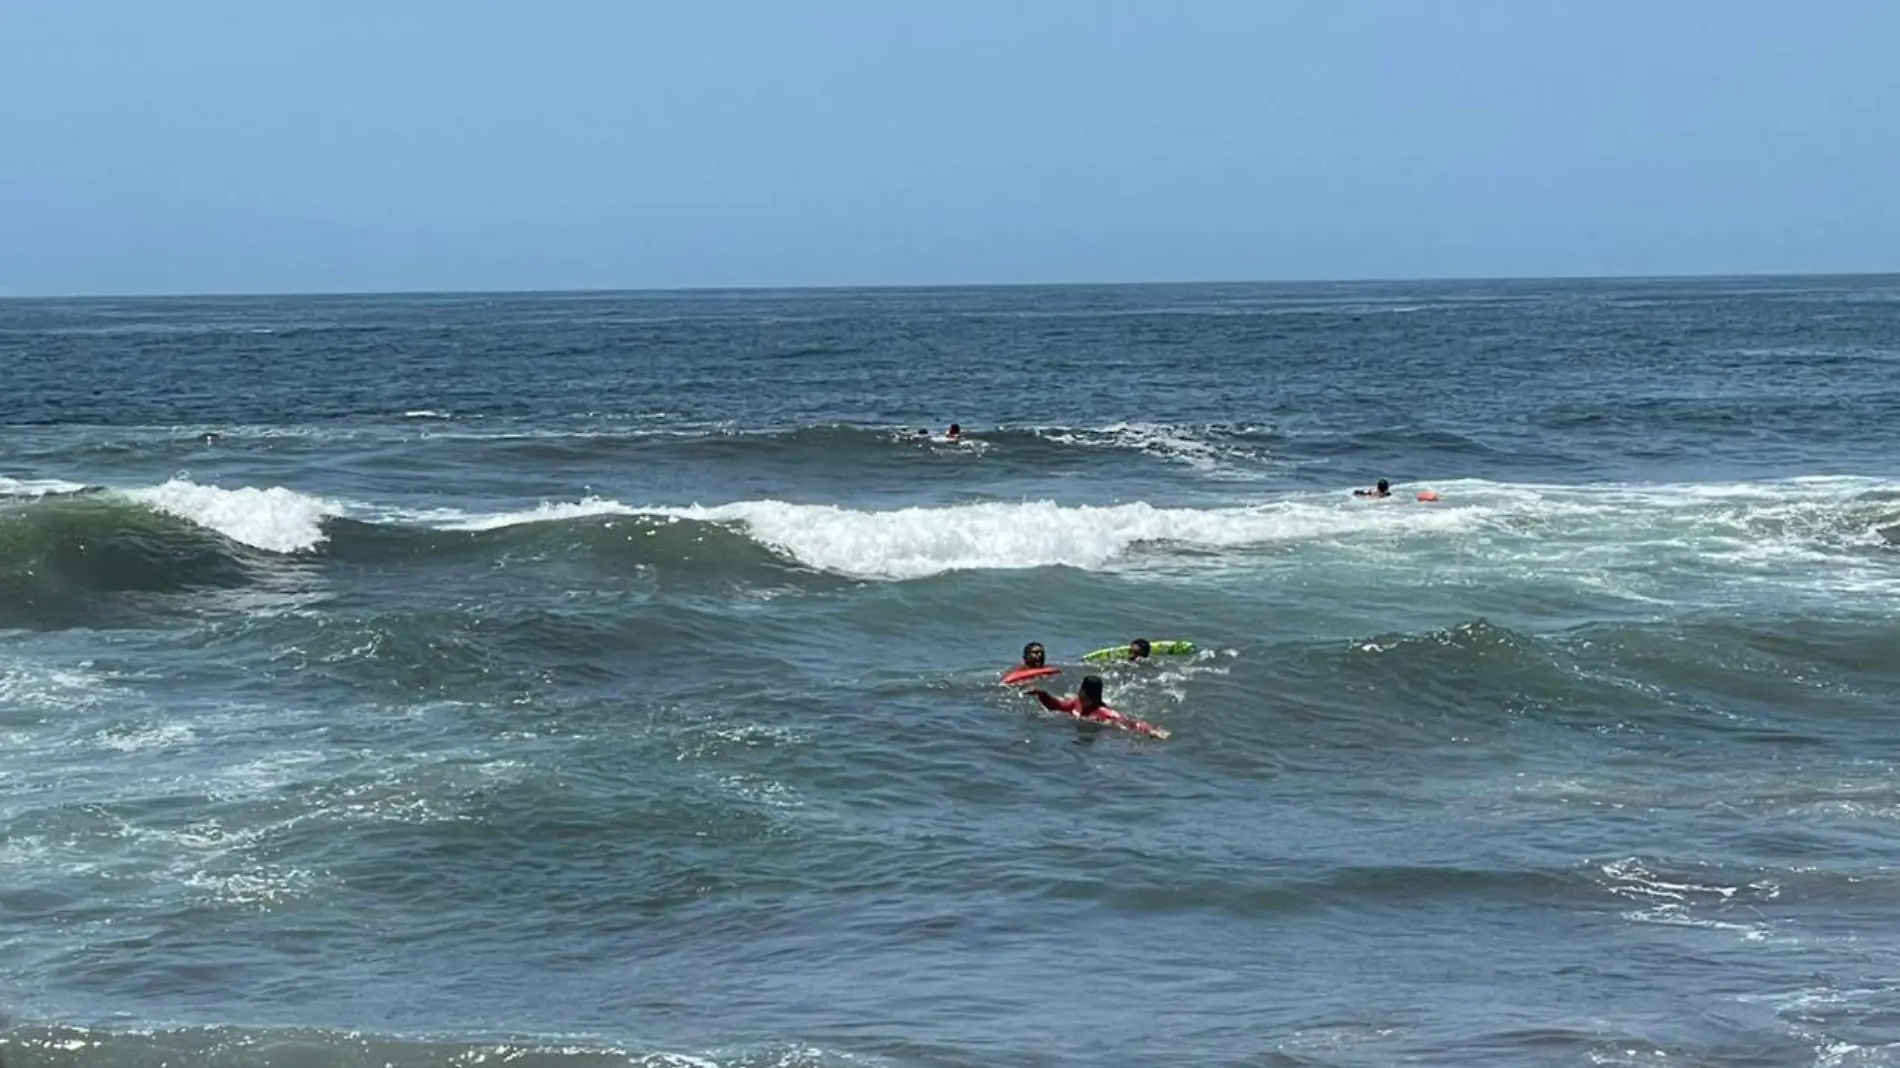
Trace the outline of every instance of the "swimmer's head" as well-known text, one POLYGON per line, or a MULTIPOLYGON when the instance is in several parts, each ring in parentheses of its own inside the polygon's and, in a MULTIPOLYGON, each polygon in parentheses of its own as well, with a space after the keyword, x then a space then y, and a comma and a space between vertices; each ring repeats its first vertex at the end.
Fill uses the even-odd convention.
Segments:
POLYGON ((1046 660, 1046 653, 1041 643, 1032 642, 1025 645, 1022 654, 1023 665, 1030 667, 1043 667, 1046 660))
POLYGON ((958 437, 961 433, 960 425, 956 423, 952 423, 948 429, 947 437, 958 437))
POLYGON ((1381 494, 1385 494, 1389 493, 1389 481, 1383 478, 1377 481, 1376 489, 1381 494))
POLYGON ((1135 638, 1129 644, 1129 660, 1145 659, 1151 655, 1151 645, 1148 639, 1142 638, 1135 638))
POLYGON ((1081 682, 1078 693, 1083 705, 1088 708, 1098 707, 1103 704, 1103 679, 1099 676, 1090 675, 1084 678, 1081 682))

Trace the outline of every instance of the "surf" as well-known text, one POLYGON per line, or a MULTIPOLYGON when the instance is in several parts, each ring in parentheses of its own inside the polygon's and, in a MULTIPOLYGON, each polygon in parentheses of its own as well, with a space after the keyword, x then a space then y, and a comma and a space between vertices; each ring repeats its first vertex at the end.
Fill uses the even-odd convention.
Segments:
POLYGON ((1557 574, 1655 574, 1659 562, 1749 574, 1780 565, 1826 565, 1823 575, 1845 591, 1900 585, 1888 562, 1900 482, 1860 477, 1813 477, 1764 483, 1546 485, 1459 480, 1428 483, 1443 495, 1438 503, 1352 500, 1343 493, 1294 495, 1200 508, 1146 503, 1076 504, 1052 500, 984 501, 880 509, 759 499, 708 505, 648 505, 601 497, 544 501, 524 509, 488 511, 342 500, 278 486, 215 486, 178 478, 153 486, 114 489, 58 481, 14 482, 0 506, 17 539, 15 567, 29 553, 30 527, 102 538, 121 526, 153 531, 150 516, 165 517, 244 549, 277 556, 325 555, 340 531, 350 542, 345 554, 358 559, 378 546, 415 555, 521 543, 522 531, 587 532, 547 543, 550 552, 576 546, 635 566, 695 562, 704 568, 786 566, 862 581, 908 581, 964 571, 1010 571, 1062 568, 1094 571, 1196 561, 1273 561, 1259 554, 1298 550, 1398 565, 1406 553, 1465 570, 1537 565, 1557 574), (444 534, 499 535, 506 537, 457 541, 444 534))

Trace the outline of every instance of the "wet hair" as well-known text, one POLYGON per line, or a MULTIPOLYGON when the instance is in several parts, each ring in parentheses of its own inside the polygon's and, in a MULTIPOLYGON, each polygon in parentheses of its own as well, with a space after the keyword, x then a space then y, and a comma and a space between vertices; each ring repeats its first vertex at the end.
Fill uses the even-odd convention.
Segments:
POLYGON ((1032 653, 1043 652, 1043 647, 1041 643, 1037 642, 1030 642, 1024 646, 1022 654, 1022 659, 1025 664, 1031 659, 1032 653))
POLYGON ((1090 675, 1084 678, 1081 682, 1079 689, 1080 695, 1086 699, 1099 704, 1103 702, 1103 679, 1099 676, 1090 675))
POLYGON ((956 423, 952 423, 949 428, 949 434, 954 435, 961 435, 960 425, 956 423))
POLYGON ((1148 639, 1142 638, 1135 638, 1130 643, 1130 651, 1144 657, 1150 655, 1151 651, 1151 645, 1148 639))
POLYGON ((1381 492, 1389 492, 1389 481, 1383 478, 1377 481, 1377 490, 1381 492))

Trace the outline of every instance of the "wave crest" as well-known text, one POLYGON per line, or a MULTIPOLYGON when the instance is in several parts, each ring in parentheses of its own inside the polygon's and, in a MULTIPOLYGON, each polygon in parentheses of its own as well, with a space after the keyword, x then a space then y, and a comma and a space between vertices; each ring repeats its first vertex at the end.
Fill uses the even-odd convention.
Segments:
POLYGON ((484 531, 527 525, 624 516, 731 526, 805 567, 848 577, 875 580, 910 580, 956 571, 1067 567, 1091 570, 1105 568, 1147 549, 1217 550, 1378 528, 1393 528, 1404 522, 1442 527, 1463 523, 1459 513, 1360 509, 1343 512, 1329 505, 1289 503, 1215 509, 1161 508, 1142 502, 1101 506, 1067 506, 1048 501, 1016 503, 989 502, 940 507, 913 507, 881 511, 765 500, 714 506, 638 508, 610 500, 589 499, 572 503, 545 503, 533 509, 505 514, 435 519, 442 529, 484 531))
POLYGON ((201 485, 179 477, 156 487, 124 491, 125 498, 217 533, 233 541, 268 552, 284 554, 312 551, 328 540, 323 525, 327 519, 345 514, 344 505, 280 487, 227 489, 201 485))

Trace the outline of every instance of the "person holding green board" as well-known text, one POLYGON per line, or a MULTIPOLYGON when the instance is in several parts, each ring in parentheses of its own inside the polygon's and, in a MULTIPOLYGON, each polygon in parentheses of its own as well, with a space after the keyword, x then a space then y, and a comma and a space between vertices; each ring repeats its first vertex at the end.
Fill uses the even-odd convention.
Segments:
POLYGON ((1151 641, 1145 638, 1136 638, 1126 645, 1110 647, 1093 651, 1084 655, 1081 660, 1091 663, 1124 662, 1137 662, 1148 659, 1155 655, 1189 655, 1197 650, 1192 642, 1177 640, 1161 640, 1151 641))

